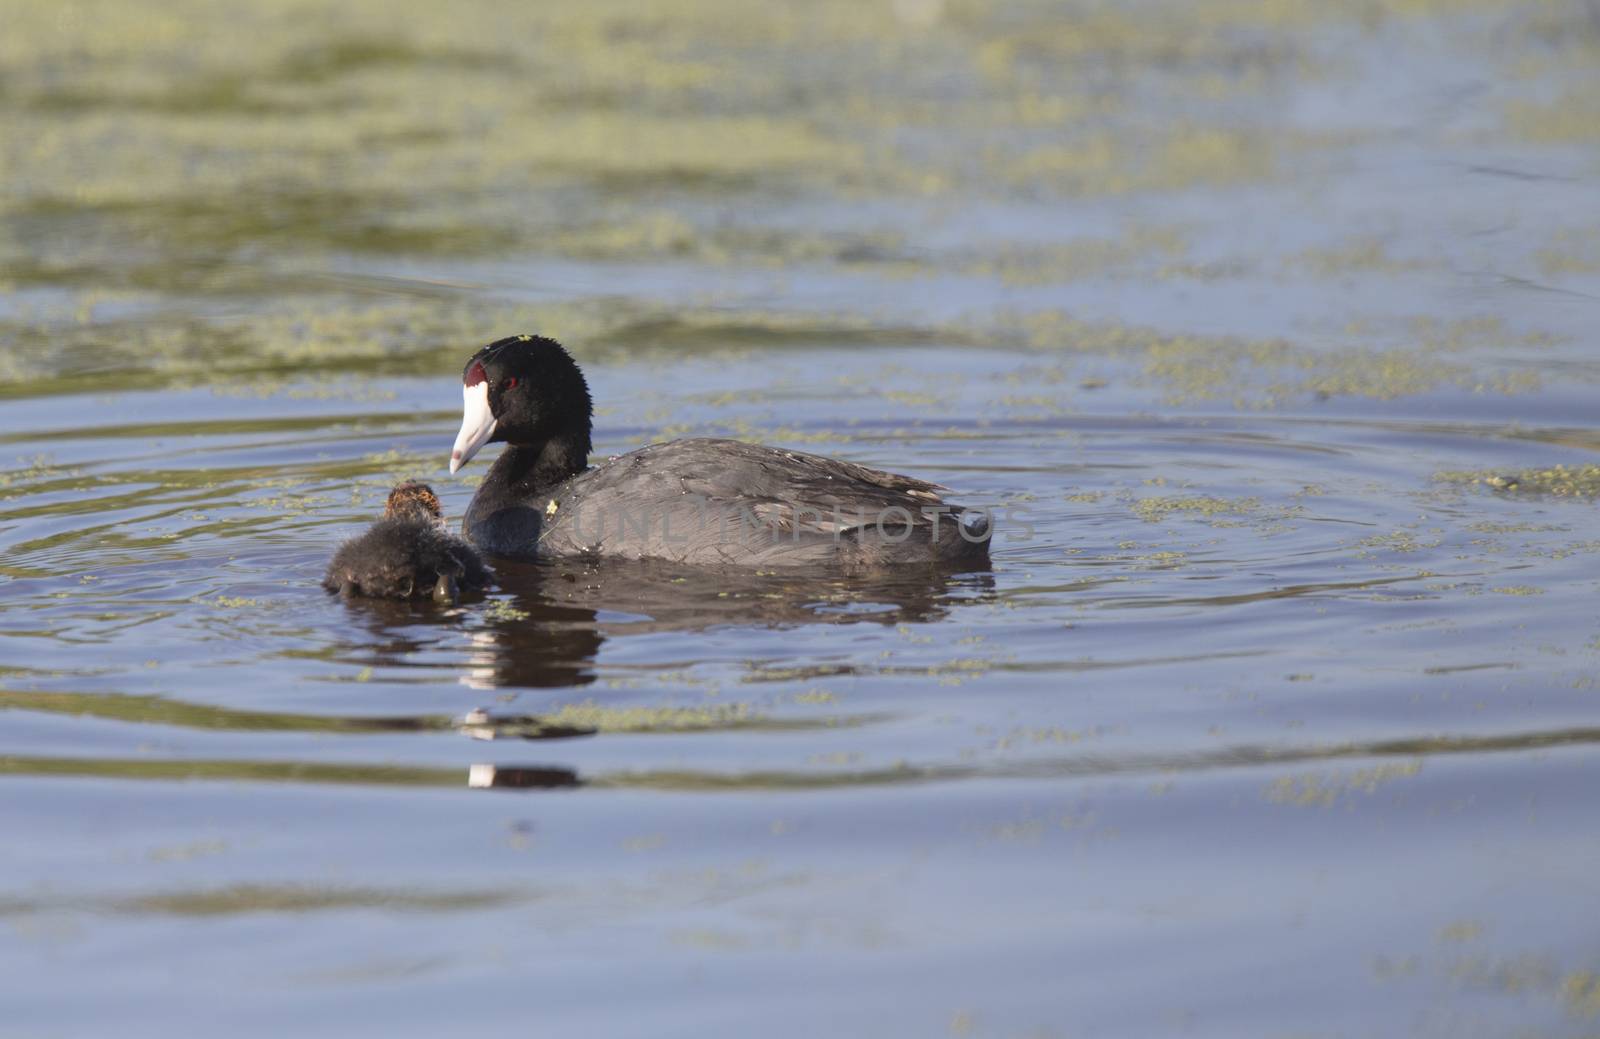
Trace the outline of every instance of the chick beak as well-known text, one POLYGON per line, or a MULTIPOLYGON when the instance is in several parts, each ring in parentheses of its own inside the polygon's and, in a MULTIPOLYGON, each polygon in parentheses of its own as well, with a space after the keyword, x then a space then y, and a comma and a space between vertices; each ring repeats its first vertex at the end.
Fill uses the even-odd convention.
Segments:
POLYGON ((476 454, 493 435, 497 422, 488 402, 488 381, 482 381, 463 387, 464 406, 463 423, 452 450, 449 466, 450 473, 454 474, 476 454))

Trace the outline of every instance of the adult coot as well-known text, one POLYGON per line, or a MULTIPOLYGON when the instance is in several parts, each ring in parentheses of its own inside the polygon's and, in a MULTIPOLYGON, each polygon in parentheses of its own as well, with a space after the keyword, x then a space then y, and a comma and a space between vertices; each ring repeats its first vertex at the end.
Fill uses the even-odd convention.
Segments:
POLYGON ((347 595, 404 599, 432 597, 440 601, 455 603, 461 591, 481 589, 488 584, 490 574, 473 548, 444 528, 441 502, 429 486, 408 481, 395 487, 388 496, 384 517, 364 533, 340 546, 329 566, 323 582, 325 589, 347 595))
POLYGON ((938 485, 816 455, 753 445, 729 439, 695 438, 652 445, 587 468, 591 444, 592 404, 583 374, 562 346, 552 339, 522 334, 493 342, 470 357, 463 374, 464 419, 449 462, 453 474, 490 441, 508 444, 488 472, 463 518, 464 535, 485 552, 514 557, 587 555, 755 568, 832 566, 851 571, 915 564, 978 569, 988 564, 989 513, 944 503, 938 485))

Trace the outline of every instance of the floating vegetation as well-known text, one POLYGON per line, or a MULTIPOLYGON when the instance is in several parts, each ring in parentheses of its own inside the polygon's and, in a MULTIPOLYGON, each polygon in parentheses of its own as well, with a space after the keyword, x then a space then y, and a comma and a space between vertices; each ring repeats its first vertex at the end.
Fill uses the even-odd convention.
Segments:
MULTIPOLYGON (((1251 514, 1259 510, 1261 503, 1258 498, 1231 499, 1207 496, 1167 496, 1139 499, 1131 507, 1135 515, 1147 522, 1161 522, 1176 514, 1211 519, 1223 516, 1235 516, 1251 514)), ((1155 558, 1159 562, 1173 562, 1180 553, 1155 558)))
POLYGON ((1272 802, 1313 807, 1329 807, 1356 794, 1371 795, 1386 783, 1417 775, 1423 766, 1420 761, 1402 763, 1382 764, 1345 773, 1321 773, 1283 777, 1273 782, 1268 789, 1267 797, 1272 802))
POLYGON ((1388 274, 1402 273, 1427 268, 1427 264, 1419 260, 1398 258, 1392 255, 1387 244, 1381 239, 1363 237, 1329 247, 1306 250, 1294 261, 1314 274, 1325 277, 1367 273, 1388 274))
POLYGON ((588 729, 604 733, 645 733, 699 731, 810 729, 863 723, 866 719, 779 718, 764 714, 748 703, 722 703, 699 706, 658 706, 612 707, 586 702, 564 705, 539 717, 546 724, 588 729))
MULTIPOLYGON (((1478 321, 1448 324, 1423 323, 1404 332, 1412 345, 1383 348, 1346 344, 1336 349, 1322 349, 1287 339, 1171 333, 1152 328, 1084 320, 1060 311, 1040 310, 998 319, 1004 339, 1038 349, 1124 358, 1138 364, 1145 379, 1161 388, 1167 401, 1175 403, 1222 400, 1241 408, 1273 408, 1293 400, 1351 397, 1388 400, 1448 387, 1476 392, 1519 393, 1539 388, 1536 373, 1486 374, 1461 356, 1510 337, 1498 324, 1478 321)), ((1528 347, 1548 344, 1548 336, 1514 337, 1528 347)), ((998 334, 972 330, 973 339, 998 334)))
POLYGON ((1459 943, 1474 941, 1481 937, 1484 931, 1483 924, 1475 920, 1466 919, 1452 922, 1441 929, 1438 935, 1440 942, 1459 943))
MULTIPOLYGON (((1374 32, 1384 21, 1458 8, 1438 0, 1383 11, 1339 5, 1163 5, 1158 13, 1024 4, 995 16, 933 2, 913 32, 898 5, 810 4, 805 14, 708 0, 674 0, 652 11, 645 35, 619 29, 639 15, 610 6, 506 8, 474 0, 444 10, 363 0, 311 19, 237 1, 179 0, 156 18, 113 5, 84 18, 16 4, 0 47, 0 287, 70 289, 63 303, 0 309, 0 395, 92 390, 111 377, 122 388, 225 382, 231 394, 321 371, 352 375, 438 373, 452 369, 464 344, 525 327, 551 332, 587 352, 897 343, 1026 344, 1126 356, 1173 401, 1229 400, 1254 408, 1310 397, 1396 398, 1446 387, 1522 393, 1531 375, 1490 371, 1426 338, 1394 346, 1346 340, 1329 349, 1273 338, 1135 328, 1049 311, 1024 319, 982 312, 927 324, 875 314, 746 313, 735 319, 716 300, 649 307, 623 297, 538 299, 437 272, 459 262, 540 256, 579 262, 667 261, 753 269, 830 268, 855 275, 992 277, 1020 287, 1111 277, 1251 278, 1266 269, 1252 258, 1204 253, 1193 227, 1168 220, 1039 241, 1027 236, 929 245, 907 231, 924 217, 775 224, 758 216, 792 199, 930 200, 935 206, 1054 195, 1105 197, 1273 183, 1324 151, 1354 147, 1362 137, 1240 117, 1239 100, 1274 94, 1287 76, 1341 72, 1339 59, 1313 48, 1307 26, 1374 32), (1146 70, 1136 107, 1115 87, 1135 64, 1146 70), (376 274, 399 256, 425 260, 422 276, 376 274), (1150 119, 1166 105, 1183 118, 1150 119)), ((1283 269, 1318 280, 1365 272, 1404 275, 1436 261, 1366 231, 1283 258, 1283 269)), ((1588 138, 1591 89, 1509 101, 1511 127, 1554 144, 1588 138)), ((1548 271, 1588 271, 1593 251, 1580 236, 1553 243, 1540 263, 1548 271)), ((1519 14, 1549 37, 1579 37, 1584 23, 1539 10, 1519 14)), ((301 386, 288 393, 363 393, 301 386)))
POLYGON ((1563 999, 1571 1011, 1576 1015, 1589 1018, 1600 1017, 1600 971, 1576 971, 1565 976, 1561 983, 1561 993, 1563 999))
POLYGON ((429 891, 410 889, 385 889, 368 887, 254 884, 238 884, 233 886, 112 897, 0 899, 0 917, 43 912, 85 911, 130 915, 164 915, 186 917, 212 917, 264 913, 302 913, 364 909, 379 909, 391 912, 451 912, 497 908, 518 903, 526 897, 502 891, 429 891))
POLYGON ((1412 553, 1438 547, 1442 540, 1437 537, 1429 538, 1421 536, 1414 532, 1403 530, 1369 535, 1356 542, 1356 547, 1365 550, 1375 550, 1399 553, 1412 553))
POLYGON ((1547 468, 1512 471, 1447 471, 1436 474, 1435 479, 1445 483, 1488 487, 1509 497, 1522 496, 1547 496, 1592 499, 1600 496, 1600 465, 1590 464, 1570 466, 1559 464, 1547 468))
POLYGON ((66 692, 37 692, 0 690, 0 711, 15 710, 100 718, 135 724, 162 725, 205 730, 358 734, 375 733, 448 731, 453 723, 447 716, 358 716, 247 710, 152 696, 66 692))
POLYGON ((1530 141, 1547 144, 1592 144, 1600 140, 1600 106, 1591 88, 1546 102, 1518 101, 1507 107, 1506 121, 1513 133, 1530 141))
POLYGON ((762 721, 748 703, 722 703, 702 708, 606 708, 590 700, 561 706, 546 718, 563 725, 580 725, 602 732, 681 732, 698 728, 739 728, 762 721))
POLYGON ((532 615, 529 611, 515 606, 509 599, 493 599, 481 609, 481 615, 484 619, 493 623, 513 623, 529 619, 532 615))
POLYGON ((236 596, 220 595, 209 601, 218 607, 225 609, 257 609, 266 605, 265 601, 257 598, 236 596))

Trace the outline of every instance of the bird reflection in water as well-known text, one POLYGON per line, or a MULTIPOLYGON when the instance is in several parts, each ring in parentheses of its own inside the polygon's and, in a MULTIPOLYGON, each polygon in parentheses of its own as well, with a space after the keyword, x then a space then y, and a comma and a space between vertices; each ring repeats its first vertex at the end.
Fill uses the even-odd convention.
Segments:
POLYGON ((558 767, 501 765, 482 763, 469 766, 466 786, 475 789, 556 789, 575 788, 581 786, 582 782, 573 770, 558 767))
POLYGON ((927 568, 860 576, 790 572, 720 571, 650 562, 611 560, 578 563, 570 560, 529 562, 496 560, 496 583, 511 597, 487 612, 488 627, 474 634, 469 669, 461 681, 474 688, 544 688, 593 682, 593 663, 604 639, 665 632, 692 632, 725 625, 775 627, 869 623, 889 625, 935 621, 963 605, 992 599, 994 577, 988 572, 953 574, 927 568))
MULTIPOLYGON (((488 627, 473 633, 469 669, 461 681, 474 689, 539 688, 593 682, 595 658, 604 639, 667 631, 696 631, 723 625, 784 627, 804 625, 898 624, 936 620, 960 605, 992 599, 994 582, 989 572, 956 575, 927 570, 868 577, 815 576, 786 573, 720 572, 610 560, 590 563, 497 561, 496 579, 510 604, 488 612, 488 627)), ((556 789, 585 785, 575 772, 563 769, 482 763, 470 767, 467 784, 471 788, 556 789)), ((587 732, 554 726, 535 716, 510 716, 479 708, 461 719, 460 732, 477 739, 547 739, 583 735, 587 732)))
MULTIPOLYGON (((428 603, 369 601, 353 603, 373 639, 360 653, 374 664, 461 667, 460 656, 433 666, 428 657, 442 658, 438 629, 468 626, 466 660, 458 681, 473 690, 570 689, 595 683, 597 658, 605 640, 663 632, 692 632, 723 626, 787 628, 922 623, 937 620, 960 606, 992 600, 994 584, 989 572, 954 574, 923 568, 894 573, 855 576, 694 569, 649 562, 597 561, 522 562, 495 560, 495 576, 500 592, 487 607, 446 607, 428 603)), ((457 720, 456 729, 477 740, 550 740, 594 735, 594 729, 555 724, 534 714, 513 714, 481 706, 457 720)), ((575 775, 564 780, 544 768, 514 770, 482 765, 472 786, 567 786, 577 784, 575 775)))
POLYGON ((595 680, 593 665, 604 637, 594 610, 549 602, 525 590, 509 589, 510 597, 497 596, 489 605, 449 606, 426 600, 349 599, 345 603, 346 612, 366 630, 343 646, 342 659, 375 667, 435 667, 460 669, 460 655, 449 644, 464 636, 468 641, 467 666, 459 681, 473 689, 524 688, 568 688, 588 685, 595 680), (465 623, 482 619, 482 626, 465 623))
POLYGON ((990 572, 947 573, 926 566, 862 575, 791 570, 763 571, 693 568, 652 561, 611 560, 583 562, 559 560, 534 562, 497 561, 496 572, 500 586, 517 596, 519 607, 547 612, 563 608, 589 612, 604 633, 615 636, 674 631, 694 631, 724 625, 777 627, 868 622, 892 625, 936 621, 961 605, 991 598, 994 585, 990 572))

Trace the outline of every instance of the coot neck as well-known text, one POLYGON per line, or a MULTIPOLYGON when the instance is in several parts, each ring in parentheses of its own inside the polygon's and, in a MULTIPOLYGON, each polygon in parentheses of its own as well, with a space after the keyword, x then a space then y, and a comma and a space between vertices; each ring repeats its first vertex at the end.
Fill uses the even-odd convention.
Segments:
POLYGON ((511 444, 499 457, 488 478, 508 484, 525 493, 540 493, 584 471, 591 447, 590 438, 586 431, 575 430, 557 435, 539 444, 511 444))

